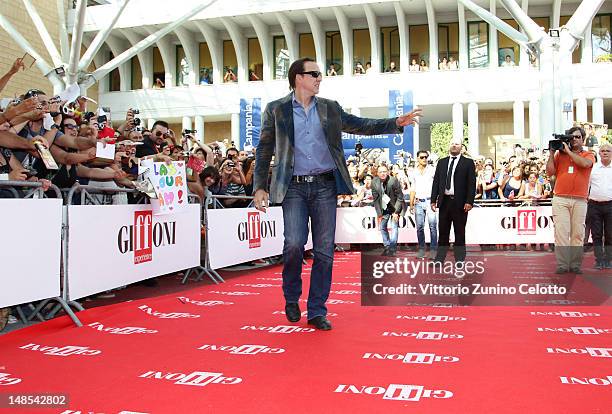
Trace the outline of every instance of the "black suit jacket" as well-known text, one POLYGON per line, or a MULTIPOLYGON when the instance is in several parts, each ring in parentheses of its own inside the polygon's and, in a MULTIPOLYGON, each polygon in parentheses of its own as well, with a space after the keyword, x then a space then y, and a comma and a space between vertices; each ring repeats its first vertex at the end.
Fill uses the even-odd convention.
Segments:
MULTIPOLYGON (((461 156, 455 169, 454 180, 454 195, 459 205, 469 204, 473 205, 476 191, 476 186, 475 165, 472 159, 461 156)), ((445 194, 446 181, 450 159, 450 156, 440 159, 437 165, 432 186, 431 201, 439 206, 443 205, 448 198, 445 194)))
MULTIPOLYGON (((394 213, 401 214, 403 203, 403 195, 399 181, 395 177, 389 176, 383 192, 389 196, 390 200, 387 206, 392 208, 394 213)), ((380 178, 376 177, 372 182, 372 187, 373 203, 378 217, 383 215, 385 209, 382 208, 382 200, 383 190, 380 178)))

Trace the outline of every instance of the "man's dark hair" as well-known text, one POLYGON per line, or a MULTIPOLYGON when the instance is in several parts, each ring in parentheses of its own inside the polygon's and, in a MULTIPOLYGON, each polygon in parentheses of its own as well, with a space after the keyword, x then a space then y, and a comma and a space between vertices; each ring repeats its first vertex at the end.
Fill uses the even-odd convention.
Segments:
POLYGON ((419 150, 416 155, 417 159, 420 155, 420 154, 424 154, 429 155, 428 151, 424 150, 419 150))
POLYGON ((230 151, 234 151, 238 154, 239 154, 239 150, 238 149, 234 147, 231 147, 226 150, 226 156, 227 158, 230 151))
POLYGON ((220 180, 220 176, 219 172, 216 167, 212 166, 206 166, 199 175, 200 181, 204 182, 206 178, 210 177, 214 179, 216 184, 220 180))
POLYGON ((586 133, 584 129, 580 127, 576 126, 571 128, 567 131, 568 136, 569 135, 574 135, 572 134, 576 131, 579 131, 581 135, 583 140, 585 139, 586 135, 586 133))
POLYGON ((43 91, 38 89, 30 89, 23 95, 23 99, 28 99, 34 96, 41 95, 45 95, 47 94, 43 91))
POLYGON ((316 62, 315 60, 309 57, 305 57, 297 60, 292 63, 289 69, 288 75, 290 90, 295 90, 295 82, 297 74, 304 71, 304 66, 305 62, 316 62))
POLYGON ((155 129, 155 127, 159 125, 160 126, 167 128, 169 128, 169 124, 165 121, 161 120, 157 120, 153 125, 151 129, 151 130, 155 129))

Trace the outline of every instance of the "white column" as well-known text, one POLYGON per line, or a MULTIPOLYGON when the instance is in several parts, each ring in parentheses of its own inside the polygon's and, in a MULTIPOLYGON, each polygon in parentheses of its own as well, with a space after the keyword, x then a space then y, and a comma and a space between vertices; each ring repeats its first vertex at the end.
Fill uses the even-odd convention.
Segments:
POLYGON ((585 98, 578 98, 576 101, 576 117, 575 121, 580 122, 587 122, 588 118, 587 111, 587 99, 585 98))
POLYGON ((200 143, 205 143, 205 131, 204 116, 198 115, 197 115, 193 118, 195 118, 195 122, 196 138, 200 143))
POLYGON ((524 101, 515 101, 513 105, 513 110, 514 138, 521 139, 525 138, 524 107, 524 101))
POLYGON ((438 71, 438 63, 439 58, 438 47, 438 26, 436 22, 435 10, 433 4, 433 0, 425 0, 428 23, 429 35, 429 71, 438 71))
POLYGON ((192 122, 191 117, 185 116, 183 116, 182 119, 182 130, 189 129, 189 130, 193 129, 192 126, 192 122))
POLYGON ((480 154, 479 144, 480 146, 479 137, 479 112, 477 103, 470 103, 468 106, 468 133, 469 145, 468 152, 473 156, 480 154))
POLYGON ((148 131, 149 129, 150 131, 153 127, 153 123, 154 124, 156 120, 151 118, 147 119, 147 123, 146 123, 148 131))
POLYGON ((239 113, 232 113, 231 116, 231 139, 237 148, 240 144, 240 140, 239 133, 240 135, 239 118, 239 113))
POLYGON ((458 4, 459 32, 459 54, 458 61, 460 70, 467 70, 469 65, 468 58, 468 50, 467 46, 468 44, 467 35, 467 25, 465 17, 465 9, 463 5, 459 1, 458 4))
MULTIPOLYGON (((530 66, 530 56, 525 47, 521 46, 520 49, 520 59, 519 66, 523 69, 528 69, 530 66)), ((521 4, 521 8, 527 15, 528 13, 528 1, 530 0, 522 0, 521 4)), ((521 33, 524 33, 524 30, 520 29, 521 33)))
POLYGON ((540 110, 539 106, 539 102, 536 98, 529 101, 529 130, 530 138, 533 144, 539 146, 541 141, 540 136, 540 116, 539 112, 540 110))
POLYGON ((582 50, 581 63, 585 64, 589 64, 593 62, 592 47, 592 24, 589 24, 586 29, 583 35, 585 39, 581 41, 582 50))
MULTIPOLYGON (((497 30, 494 26, 489 24, 489 59, 491 68, 498 68, 498 34, 497 30)), ((496 0, 490 0, 489 3, 490 12, 494 15, 496 15, 496 0)))
POLYGON ((595 124, 603 124, 604 122, 604 112, 603 99, 601 98, 595 98, 592 102, 592 122, 595 124))
POLYGON ((413 158, 415 158, 417 153, 421 148, 420 139, 420 127, 418 124, 413 126, 413 158))
POLYGON ((453 135, 453 140, 458 140, 463 143, 463 105, 460 103, 454 103, 452 107, 452 113, 453 135))

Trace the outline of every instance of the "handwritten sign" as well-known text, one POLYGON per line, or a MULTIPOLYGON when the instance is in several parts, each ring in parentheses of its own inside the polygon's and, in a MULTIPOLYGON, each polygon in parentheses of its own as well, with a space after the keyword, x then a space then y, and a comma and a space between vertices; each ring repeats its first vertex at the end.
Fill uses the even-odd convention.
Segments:
POLYGON ((154 214, 171 214, 183 210, 188 203, 188 192, 185 166, 185 162, 181 161, 176 161, 170 164, 160 162, 151 162, 147 163, 143 162, 140 167, 147 169, 145 176, 151 180, 157 194, 157 200, 151 199, 154 214))

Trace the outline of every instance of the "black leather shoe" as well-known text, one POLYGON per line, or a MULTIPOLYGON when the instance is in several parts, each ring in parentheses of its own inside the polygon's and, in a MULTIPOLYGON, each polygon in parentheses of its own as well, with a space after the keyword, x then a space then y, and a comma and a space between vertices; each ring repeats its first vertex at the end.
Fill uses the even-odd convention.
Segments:
POLYGON ((301 312, 298 303, 286 303, 285 308, 285 313, 287 318, 289 322, 298 322, 301 318, 301 312))
POLYGON ((323 330, 331 330, 332 326, 328 319, 324 316, 318 316, 308 320, 308 325, 313 325, 316 329, 323 330))

